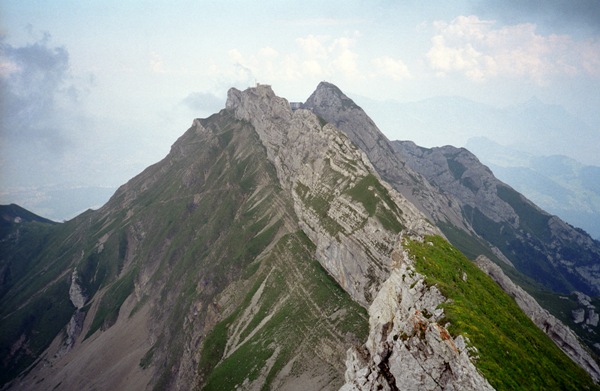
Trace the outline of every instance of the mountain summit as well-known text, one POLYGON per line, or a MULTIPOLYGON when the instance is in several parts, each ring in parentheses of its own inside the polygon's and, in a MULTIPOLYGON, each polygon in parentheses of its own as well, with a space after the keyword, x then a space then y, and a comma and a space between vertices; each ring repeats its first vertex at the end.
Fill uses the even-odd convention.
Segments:
MULTIPOLYGON (((29 221, 10 227, 1 240, 6 246, 0 261, 3 272, 0 301, 0 349, 3 355, 1 380, 7 389, 109 389, 148 390, 181 389, 373 390, 416 389, 595 389, 600 369, 575 339, 563 338, 574 362, 528 317, 498 284, 444 238, 475 238, 475 251, 488 245, 471 228, 457 197, 450 198, 409 164, 360 108, 332 84, 322 83, 302 108, 295 110, 268 85, 229 91, 225 109, 205 119, 196 119, 163 160, 151 166, 119 188, 106 205, 60 225, 29 221)), ((569 331, 557 321, 552 330, 564 337, 569 331)), ((500 282, 502 271, 481 267, 500 282)))

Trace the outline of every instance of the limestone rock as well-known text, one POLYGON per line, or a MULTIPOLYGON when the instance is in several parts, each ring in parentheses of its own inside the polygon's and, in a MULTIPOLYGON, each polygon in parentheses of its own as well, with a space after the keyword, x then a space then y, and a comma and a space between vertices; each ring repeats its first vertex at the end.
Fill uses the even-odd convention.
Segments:
POLYGON ((586 324, 593 327, 597 327, 600 319, 598 312, 597 314, 594 309, 590 309, 588 312, 588 317, 586 320, 586 324))
POLYGON ((355 300, 367 307, 379 289, 379 285, 387 278, 392 265, 391 251, 397 240, 397 233, 384 226, 379 219, 360 202, 352 198, 351 191, 370 175, 382 186, 378 190, 369 185, 362 193, 372 192, 371 200, 378 203, 378 212, 389 214, 402 223, 405 228, 422 234, 431 233, 440 234, 438 230, 426 221, 425 216, 405 198, 380 179, 367 156, 332 124, 322 123, 316 115, 309 110, 299 109, 292 111, 287 100, 276 96, 270 86, 260 85, 243 91, 230 89, 226 106, 238 119, 248 121, 253 125, 267 150, 267 155, 275 167, 282 187, 291 193, 300 226, 317 247, 316 251, 317 259, 325 268, 355 300), (381 199, 391 198, 391 203, 381 199))
POLYGON ((572 311, 572 313, 573 319, 575 323, 582 323, 585 319, 585 309, 583 308, 579 308, 577 309, 572 311))
POLYGON ((462 336, 452 338, 445 327, 438 323, 443 317, 443 310, 437 307, 446 300, 435 286, 429 287, 424 283, 424 277, 415 271, 410 260, 401 249, 397 249, 396 255, 401 259, 400 265, 392 271, 389 278, 383 285, 369 309, 370 334, 364 346, 349 349, 347 356, 346 384, 340 389, 344 391, 361 390, 493 390, 487 381, 477 370, 470 358, 474 348, 470 348, 462 336))
POLYGON ((351 141, 364 151, 381 177, 388 182, 407 199, 414 204, 433 221, 444 221, 465 229, 469 228, 463 224, 463 219, 458 208, 458 203, 432 187, 428 180, 409 166, 402 155, 397 153, 392 144, 365 112, 333 84, 322 81, 312 95, 308 98, 303 107, 312 111, 344 132, 351 141))
POLYGON ((77 309, 81 309, 85 305, 87 298, 83 293, 81 286, 79 285, 77 271, 78 270, 74 269, 71 276, 71 283, 69 291, 69 296, 72 303, 77 309))

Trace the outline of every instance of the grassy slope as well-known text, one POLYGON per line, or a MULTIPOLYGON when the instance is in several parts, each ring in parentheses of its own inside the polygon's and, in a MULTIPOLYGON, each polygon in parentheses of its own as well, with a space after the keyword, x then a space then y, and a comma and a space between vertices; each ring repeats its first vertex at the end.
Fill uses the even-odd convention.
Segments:
MULTIPOLYGON (((252 381, 258 378, 262 370, 262 389, 270 389, 274 378, 287 363, 299 354, 311 358, 310 362, 336 374, 339 380, 343 380, 343 362, 345 355, 346 338, 351 334, 353 339, 365 340, 368 328, 366 311, 354 302, 325 271, 313 257, 314 247, 303 233, 299 232, 282 238, 268 257, 261 261, 261 265, 256 273, 254 287, 248 293, 241 306, 230 316, 219 323, 205 339, 199 368, 206 380, 202 388, 206 390, 232 390, 246 379, 252 381), (249 321, 243 323, 242 330, 234 327, 240 322, 242 315, 251 304, 252 298, 263 282, 265 283, 257 308, 249 321), (234 328, 240 335, 241 343, 235 351, 226 358, 222 357, 227 340, 231 338, 234 328), (323 345, 334 347, 332 356, 323 358, 323 345)), ((302 360, 298 360, 292 369, 292 375, 304 371, 302 360)))
POLYGON ((457 250, 440 237, 428 237, 423 244, 415 241, 407 243, 409 251, 416 261, 416 267, 419 272, 427 276, 426 280, 428 284, 437 285, 443 294, 451 300, 444 308, 451 333, 465 335, 479 351, 479 357, 476 361, 476 366, 497 390, 523 389, 550 389, 573 390, 598 389, 587 374, 567 357, 550 339, 529 320, 512 299, 502 291, 500 287, 457 250), (463 273, 466 273, 467 279, 463 280, 463 273))
MULTIPOLYGON (((233 279, 240 275, 276 234, 280 224, 272 224, 271 218, 275 211, 271 202, 280 190, 276 183, 258 190, 257 186, 266 178, 275 178, 274 169, 265 163, 260 142, 247 124, 234 122, 225 113, 215 116, 206 123, 212 125, 215 137, 197 136, 193 128, 184 135, 171 155, 161 162, 150 167, 115 194, 107 206, 96 212, 87 212, 69 222, 51 227, 51 232, 25 240, 14 252, 28 249, 27 244, 36 243, 35 251, 24 270, 1 297, 0 348, 3 357, 7 358, 22 335, 24 340, 11 359, 3 361, 0 379, 3 383, 21 372, 43 351, 66 324, 75 310, 69 299, 69 285, 73 267, 77 267, 80 282, 87 296, 100 303, 87 336, 112 325, 124 300, 132 293, 139 274, 145 269, 155 267, 149 286, 160 289, 144 292, 159 298, 160 308, 164 310, 157 318, 165 319, 171 326, 160 339, 162 346, 145 366, 149 367, 153 362, 165 367, 164 374, 172 373, 177 366, 185 336, 181 331, 190 304, 198 300, 208 302, 233 279), (105 241, 100 252, 97 241, 104 237, 105 241), (205 288, 202 294, 196 291, 201 285, 205 288)), ((169 384, 170 377, 165 375, 163 384, 169 384)))

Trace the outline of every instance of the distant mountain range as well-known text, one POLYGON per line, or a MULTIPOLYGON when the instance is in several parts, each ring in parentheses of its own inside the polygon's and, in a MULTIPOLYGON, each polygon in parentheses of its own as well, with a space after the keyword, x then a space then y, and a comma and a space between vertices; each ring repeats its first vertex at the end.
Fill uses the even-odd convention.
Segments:
POLYGON ((70 219, 91 208, 96 209, 104 205, 115 191, 117 187, 82 186, 56 185, 54 186, 32 187, 20 189, 14 189, 10 190, 4 189, 0 196, 0 203, 8 203, 18 201, 20 205, 28 209, 55 221, 62 221, 70 219))
POLYGON ((545 104, 535 97, 524 103, 503 108, 498 108, 459 97, 441 96, 414 102, 402 103, 391 101, 377 101, 359 97, 362 106, 390 139, 403 140, 410 140, 419 145, 430 147, 447 145, 466 146, 469 139, 473 137, 484 137, 494 142, 537 156, 562 155, 575 159, 585 165, 600 166, 600 156, 597 152, 597 147, 600 143, 600 124, 587 124, 560 106, 545 104))
POLYGON ((504 146, 484 138, 473 138, 468 141, 467 148, 477 155, 483 163, 490 167, 497 177, 528 197, 538 205, 549 212, 557 215, 574 226, 582 228, 595 238, 600 239, 600 167, 583 165, 576 160, 565 156, 537 156, 504 146))

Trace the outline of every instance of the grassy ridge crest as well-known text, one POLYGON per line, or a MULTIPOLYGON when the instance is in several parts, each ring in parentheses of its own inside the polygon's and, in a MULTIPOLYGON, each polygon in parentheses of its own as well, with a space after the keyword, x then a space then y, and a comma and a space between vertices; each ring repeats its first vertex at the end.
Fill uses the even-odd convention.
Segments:
POLYGON ((479 355, 474 364, 497 390, 541 390, 599 390, 586 372, 567 357, 520 309, 514 300, 510 297, 490 278, 443 238, 438 236, 427 236, 423 242, 406 240, 405 245, 415 261, 416 270, 426 276, 426 284, 436 285, 449 300, 444 306, 446 321, 450 323, 449 330, 452 334, 466 336, 479 351, 479 355))

